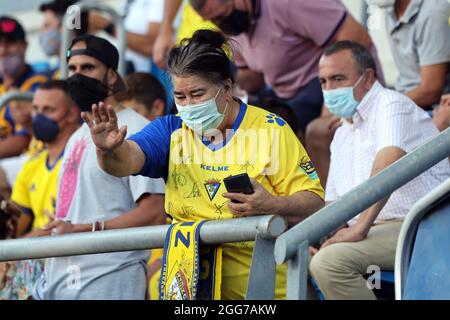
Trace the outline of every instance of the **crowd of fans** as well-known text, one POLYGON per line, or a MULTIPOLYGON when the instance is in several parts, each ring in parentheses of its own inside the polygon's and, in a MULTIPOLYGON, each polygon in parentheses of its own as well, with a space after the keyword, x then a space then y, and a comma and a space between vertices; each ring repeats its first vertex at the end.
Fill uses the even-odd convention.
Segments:
MULTIPOLYGON (((263 214, 277 214, 285 217, 291 227, 385 168, 450 126, 450 6, 448 0, 366 0, 385 12, 389 44, 399 75, 394 87, 387 88, 375 44, 366 29, 348 11, 341 0, 302 1, 276 0, 124 0, 123 12, 126 35, 126 76, 118 73, 119 52, 101 33, 116 37, 114 23, 102 13, 94 10, 81 12, 80 27, 73 30, 67 57, 68 79, 61 79, 59 68, 37 71, 25 60, 27 37, 25 29, 14 16, 0 15, 0 96, 15 91, 34 93, 32 101, 14 100, 0 107, 0 239, 49 236, 192 221, 226 219, 263 214), (227 161, 212 164, 228 168, 223 172, 206 172, 204 164, 172 161, 177 157, 189 157, 190 145, 176 149, 180 139, 196 146, 193 152, 227 153, 241 130, 270 130, 280 130, 276 143, 258 144, 254 141, 241 150, 245 165, 227 161), (227 193, 221 181, 224 177, 245 172, 249 175, 255 192, 250 195, 227 193), (273 171, 274 148, 278 167, 273 171), (264 154, 273 161, 253 157, 264 154)), ((310 275, 326 299, 375 299, 374 295, 363 279, 370 264, 393 271, 396 243, 402 221, 415 202, 450 177, 450 162, 446 159, 363 212, 310 249, 310 275)), ((0 299, 158 299, 163 250, 120 252, 0 263, 0 299), (70 287, 70 266, 80 268, 78 286, 70 287)), ((253 247, 247 242, 223 246, 222 299, 244 299, 253 247)), ((39 7, 43 20, 38 42, 47 57, 60 57, 64 13, 77 0, 53 0, 39 7)), ((286 291, 286 267, 277 268, 276 298, 284 298, 286 291)))

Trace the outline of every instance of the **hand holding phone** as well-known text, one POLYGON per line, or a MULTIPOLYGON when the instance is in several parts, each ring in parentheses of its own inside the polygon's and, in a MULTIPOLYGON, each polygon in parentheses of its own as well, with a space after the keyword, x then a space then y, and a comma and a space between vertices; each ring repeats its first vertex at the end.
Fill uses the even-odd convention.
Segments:
MULTIPOLYGON (((232 193, 236 193, 253 194, 254 190, 249 177, 247 173, 242 173, 244 174, 240 174, 224 178, 223 182, 228 192, 232 193)), ((236 201, 231 201, 234 202, 236 201)))

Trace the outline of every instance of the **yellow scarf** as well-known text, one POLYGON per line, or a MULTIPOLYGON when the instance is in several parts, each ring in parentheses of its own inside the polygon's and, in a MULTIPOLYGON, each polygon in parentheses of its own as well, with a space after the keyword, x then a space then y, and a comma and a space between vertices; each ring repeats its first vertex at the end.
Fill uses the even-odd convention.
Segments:
POLYGON ((222 247, 205 247, 199 250, 199 237, 200 229, 204 221, 198 222, 189 222, 179 223, 171 225, 166 236, 160 284, 160 300, 190 300, 201 299, 203 300, 220 299, 221 276, 222 266, 222 247))

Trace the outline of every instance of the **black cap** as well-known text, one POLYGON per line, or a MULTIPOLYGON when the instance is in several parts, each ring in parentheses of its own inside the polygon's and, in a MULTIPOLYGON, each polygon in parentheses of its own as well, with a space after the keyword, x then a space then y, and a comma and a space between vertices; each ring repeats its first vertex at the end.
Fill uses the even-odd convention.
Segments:
POLYGON ((14 40, 21 40, 25 41, 25 33, 24 29, 20 23, 15 19, 11 17, 7 16, 0 16, 0 38, 6 37, 11 39, 14 40))
POLYGON ((45 3, 43 3, 39 8, 40 12, 44 12, 48 10, 53 12, 57 15, 62 16, 66 13, 67 8, 74 4, 78 2, 80 0, 53 0, 53 1, 45 3))
POLYGON ((84 35, 73 39, 70 48, 67 52, 66 56, 68 61, 72 56, 79 55, 85 55, 93 57, 97 59, 103 63, 107 66, 117 71, 119 59, 119 55, 118 51, 114 45, 113 45, 106 39, 91 35, 84 35), (73 50, 71 49, 74 45, 81 41, 86 42, 86 48, 82 49, 77 49, 73 50))

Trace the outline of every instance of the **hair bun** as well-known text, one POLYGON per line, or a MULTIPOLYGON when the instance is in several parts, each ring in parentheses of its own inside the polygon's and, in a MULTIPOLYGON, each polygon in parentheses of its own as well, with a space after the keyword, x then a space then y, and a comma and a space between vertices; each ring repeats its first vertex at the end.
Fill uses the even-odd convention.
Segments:
POLYGON ((219 49, 221 49, 224 44, 227 43, 227 40, 223 33, 219 32, 221 31, 217 31, 206 29, 202 29, 195 31, 190 40, 190 43, 201 44, 208 44, 219 49))

